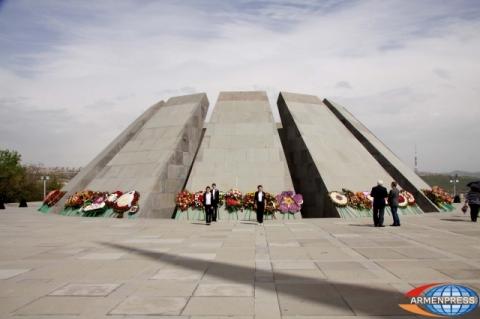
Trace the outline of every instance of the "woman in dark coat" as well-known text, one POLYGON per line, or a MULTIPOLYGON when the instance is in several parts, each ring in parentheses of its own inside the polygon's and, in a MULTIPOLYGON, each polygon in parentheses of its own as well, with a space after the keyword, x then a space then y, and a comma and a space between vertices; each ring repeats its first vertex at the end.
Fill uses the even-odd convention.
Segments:
POLYGON ((471 217, 472 222, 477 222, 480 206, 480 181, 476 182, 473 182, 466 185, 470 187, 470 191, 466 194, 466 199, 464 209, 465 209, 467 205, 470 207, 470 211, 471 217))

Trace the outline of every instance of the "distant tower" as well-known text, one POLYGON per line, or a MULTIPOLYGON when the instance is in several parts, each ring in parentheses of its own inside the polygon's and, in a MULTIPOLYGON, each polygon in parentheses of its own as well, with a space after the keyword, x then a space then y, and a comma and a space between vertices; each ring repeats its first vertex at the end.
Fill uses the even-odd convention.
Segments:
POLYGON ((418 173, 418 167, 417 152, 417 146, 415 142, 414 149, 414 169, 415 173, 419 174, 418 173))

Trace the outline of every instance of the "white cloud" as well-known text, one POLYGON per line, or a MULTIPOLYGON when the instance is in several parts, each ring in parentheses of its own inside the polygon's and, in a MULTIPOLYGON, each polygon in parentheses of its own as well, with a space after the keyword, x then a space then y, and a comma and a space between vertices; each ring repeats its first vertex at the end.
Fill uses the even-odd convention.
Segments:
POLYGON ((87 3, 79 2, 6 2, 0 13, 0 20, 24 13, 31 23, 40 26, 48 48, 15 44, 16 28, 0 31, 0 42, 9 46, 10 63, 0 63, 0 96, 9 99, 25 98, 12 112, 12 105, 0 104, 6 121, 19 120, 18 114, 30 114, 20 126, 3 128, 0 144, 20 150, 30 162, 40 161, 50 165, 84 165, 140 113, 158 100, 195 91, 207 93, 213 106, 219 90, 267 90, 273 104, 280 90, 314 94, 331 98, 345 105, 406 162, 411 162, 414 141, 418 144, 421 170, 480 170, 478 163, 479 150, 472 147, 480 133, 479 119, 480 109, 475 103, 480 99, 480 66, 477 61, 480 54, 480 31, 479 6, 468 2, 442 2, 368 1, 354 2, 332 1, 319 3, 315 1, 213 2, 153 2, 123 1, 87 3), (53 118, 48 126, 26 138, 24 128, 35 124, 50 110, 60 110, 68 117, 53 118), (36 151, 36 145, 42 145, 42 151, 36 151), (47 142, 55 136, 55 143, 47 142))

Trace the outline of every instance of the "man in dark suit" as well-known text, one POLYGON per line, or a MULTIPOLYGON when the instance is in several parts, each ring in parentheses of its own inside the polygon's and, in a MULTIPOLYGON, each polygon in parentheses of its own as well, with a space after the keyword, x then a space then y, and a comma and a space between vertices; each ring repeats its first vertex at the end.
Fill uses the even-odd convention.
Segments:
POLYGON ((205 214, 206 224, 209 225, 211 224, 212 218, 213 206, 212 208, 213 202, 212 197, 212 193, 209 186, 208 187, 207 185, 206 190, 203 195, 203 204, 205 212, 205 214))
POLYGON ((213 222, 216 222, 217 220, 218 210, 219 198, 219 194, 220 196, 218 189, 216 189, 216 184, 214 183, 212 183, 212 200, 213 218, 213 222))
POLYGON ((375 227, 384 227, 383 222, 384 224, 384 212, 386 204, 385 200, 388 196, 387 189, 383 185, 383 181, 379 180, 377 183, 377 186, 373 187, 370 194, 373 198, 373 218, 375 227))
POLYGON ((263 224, 263 220, 265 208, 265 192, 264 194, 262 185, 258 185, 257 190, 257 192, 255 192, 254 199, 254 205, 256 210, 257 220, 258 224, 263 224))
POLYGON ((400 226, 400 220, 398 215, 399 199, 400 192, 395 181, 394 180, 391 184, 391 189, 388 196, 388 204, 389 204, 392 215, 393 220, 393 224, 390 226, 400 226))

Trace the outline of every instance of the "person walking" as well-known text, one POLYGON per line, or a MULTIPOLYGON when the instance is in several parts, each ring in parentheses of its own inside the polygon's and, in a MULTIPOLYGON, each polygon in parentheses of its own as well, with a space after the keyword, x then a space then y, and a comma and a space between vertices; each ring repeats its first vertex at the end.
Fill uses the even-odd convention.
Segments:
POLYGON ((207 186, 205 191, 203 195, 203 207, 204 205, 206 224, 209 225, 210 225, 212 220, 212 215, 213 209, 212 205, 213 201, 212 198, 212 194, 211 190, 209 186, 207 186))
POLYGON ((466 194, 466 199, 465 204, 463 210, 466 211, 466 209, 469 205, 470 209, 471 221, 473 222, 477 222, 480 206, 480 182, 476 182, 474 183, 468 183, 470 184, 466 185, 470 187, 470 191, 466 194))
POLYGON ((383 225, 384 221, 384 212, 386 204, 385 200, 388 196, 387 189, 383 186, 383 182, 384 181, 380 180, 377 182, 377 186, 373 187, 370 194, 373 198, 373 219, 375 227, 386 227, 383 225))
POLYGON ((254 206, 256 211, 257 221, 259 224, 263 224, 263 220, 265 208, 265 194, 264 194, 262 185, 258 185, 257 190, 255 193, 254 198, 254 206))
POLYGON ((216 189, 216 184, 214 183, 212 183, 212 207, 213 219, 212 217, 213 222, 216 222, 217 220, 218 214, 219 194, 220 196, 218 189, 216 189))
POLYGON ((391 184, 392 189, 390 191, 388 197, 388 203, 390 207, 393 219, 393 224, 390 226, 400 226, 400 222, 398 214, 399 198, 400 192, 395 181, 394 180, 391 184))

